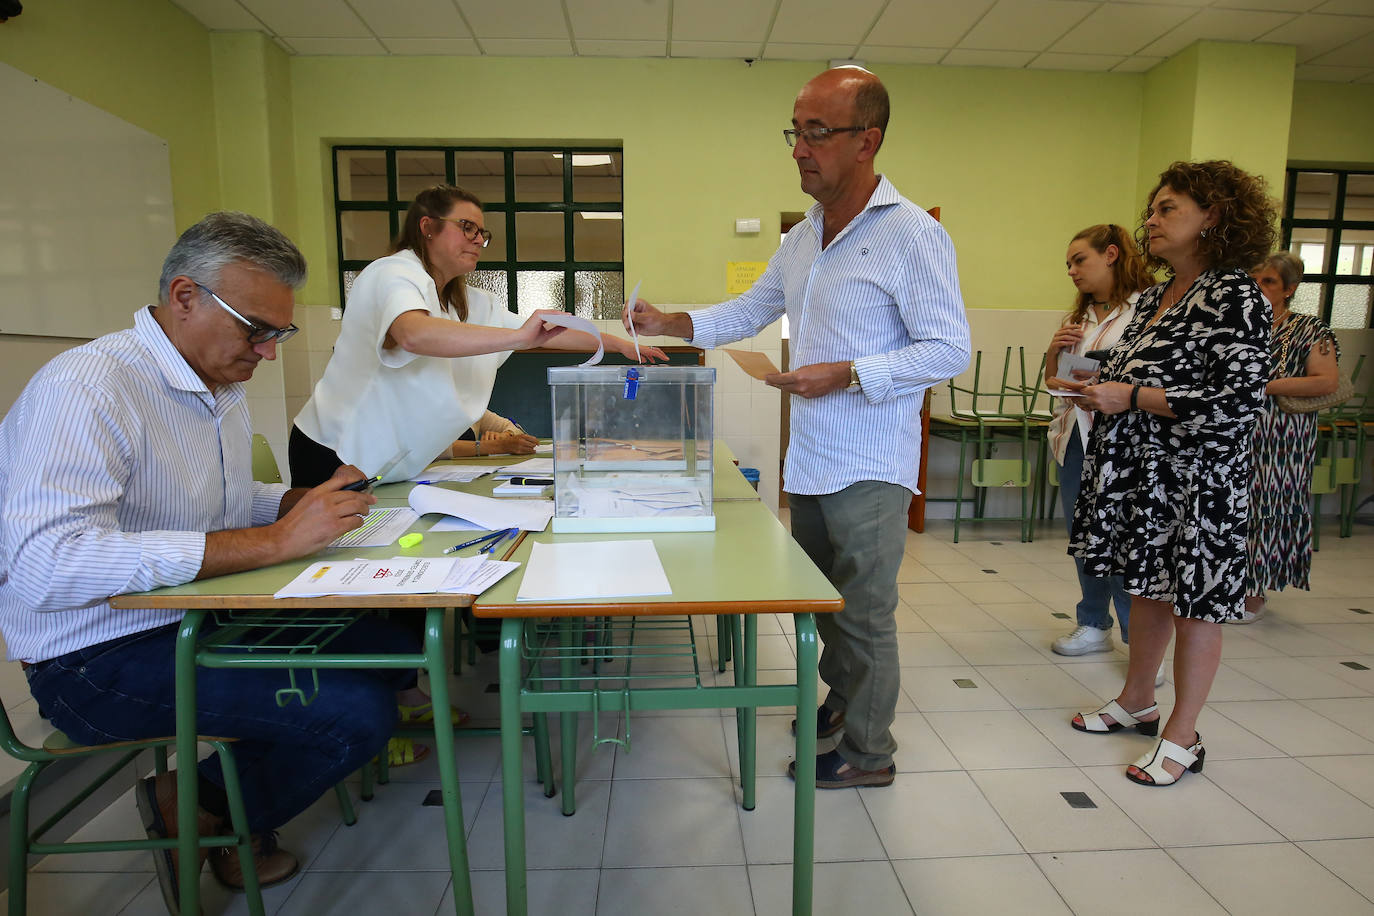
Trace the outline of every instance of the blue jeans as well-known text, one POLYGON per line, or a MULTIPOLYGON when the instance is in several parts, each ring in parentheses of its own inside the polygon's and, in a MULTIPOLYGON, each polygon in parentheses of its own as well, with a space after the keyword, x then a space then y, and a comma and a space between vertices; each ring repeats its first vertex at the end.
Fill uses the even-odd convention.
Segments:
POLYGON ((892 765, 897 744, 891 732, 900 690, 900 671, 895 614, 898 598, 896 579, 906 543, 907 513, 912 491, 887 482, 860 481, 832 494, 813 496, 788 495, 793 538, 844 598, 844 609, 838 614, 815 614, 818 633, 825 644, 819 661, 819 674, 830 689, 824 705, 832 711, 844 713, 844 735, 837 749, 846 763, 864 770, 878 770, 892 765))
MULTIPOLYGON (((396 691, 415 685, 415 669, 320 670, 320 693, 308 707, 294 701, 279 708, 274 692, 289 685, 287 670, 198 668, 197 674, 197 732, 241 739, 233 748, 251 832, 278 829, 384 748, 397 722, 396 691)), ((175 638, 178 624, 171 624, 99 644, 36 664, 27 670, 30 691, 55 725, 76 742, 95 744, 175 735, 175 638)), ((412 653, 419 650, 413 635, 396 622, 366 615, 328 645, 331 653, 412 653)), ((219 755, 211 755, 199 765, 202 778, 222 788, 219 755)), ((207 619, 201 631, 210 632, 214 624, 207 619)))
MULTIPOLYGON (((1076 608, 1077 625, 1109 630, 1112 626, 1108 605, 1109 599, 1115 607, 1121 630, 1122 643, 1129 643, 1128 628, 1131 596, 1124 590, 1122 576, 1101 578, 1084 574, 1084 561, 1074 556, 1082 597, 1076 608)), ((1070 435, 1060 473, 1060 496, 1066 523, 1071 533, 1075 503, 1080 492, 1084 452, 1079 434, 1074 430, 1070 435)))

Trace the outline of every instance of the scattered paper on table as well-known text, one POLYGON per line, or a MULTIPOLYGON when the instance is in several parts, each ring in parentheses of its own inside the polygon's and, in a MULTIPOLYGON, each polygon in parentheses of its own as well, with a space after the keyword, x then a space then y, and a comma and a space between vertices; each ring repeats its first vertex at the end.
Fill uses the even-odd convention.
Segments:
POLYGON ((554 465, 552 457, 547 458, 533 458, 511 465, 502 466, 496 470, 496 477, 524 476, 529 477, 554 477, 554 465))
POLYGON ((749 351, 731 348, 722 348, 748 375, 762 381, 768 374, 776 374, 780 372, 765 353, 757 351, 749 351))
POLYGON ((534 543, 517 596, 518 601, 549 601, 592 598, 607 598, 673 594, 652 540, 632 540, 572 542, 552 544, 534 543))
POLYGON ((545 455, 552 456, 553 452, 553 442, 541 442, 535 447, 534 454, 537 455, 545 455))
POLYGON ((579 366, 593 366, 599 364, 603 356, 604 350, 600 333, 594 324, 588 319, 569 313, 564 312, 556 314, 546 314, 542 316, 544 323, 561 326, 570 330, 584 332, 593 336, 597 341, 597 350, 579 366))
POLYGON ((435 524, 430 527, 429 531, 433 533, 460 531, 476 531, 487 530, 476 524, 465 519, 449 516, 443 516, 435 524))
POLYGON ((373 506, 365 517, 362 526, 344 534, 328 546, 332 548, 377 547, 389 545, 408 530, 418 519, 418 515, 410 509, 403 507, 380 508, 373 506))
POLYGON ((433 482, 437 481, 461 483, 474 481, 491 472, 492 468, 488 466, 460 465, 434 465, 412 476, 411 481, 422 481, 433 482))
POLYGON ((411 491, 408 502, 411 508, 421 515, 436 513, 458 517, 474 523, 481 529, 493 531, 513 527, 540 532, 546 528, 554 510, 553 502, 549 500, 532 500, 484 497, 464 492, 426 485, 416 485, 411 491))
POLYGON ((441 590, 445 592, 479 595, 520 565, 520 562, 489 559, 483 555, 454 559, 452 569, 444 582, 441 590))
POLYGON ((387 560, 322 561, 312 564, 290 583, 274 594, 278 598, 341 595, 419 594, 439 591, 452 565, 453 560, 418 557, 397 557, 387 560))

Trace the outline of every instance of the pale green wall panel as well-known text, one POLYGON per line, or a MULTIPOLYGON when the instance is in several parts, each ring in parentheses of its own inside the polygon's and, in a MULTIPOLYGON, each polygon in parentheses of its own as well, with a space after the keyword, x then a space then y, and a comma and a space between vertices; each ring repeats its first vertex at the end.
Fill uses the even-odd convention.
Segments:
POLYGON ((1159 174, 1173 161, 1192 158, 1193 121, 1196 104, 1198 61, 1198 47, 1196 43, 1169 60, 1157 65, 1145 74, 1144 80, 1142 117, 1139 126, 1140 146, 1136 196, 1136 219, 1144 206, 1146 196, 1156 184, 1159 174))
POLYGON ((219 204, 209 34, 197 21, 165 0, 40 0, 26 4, 23 14, 0 27, 0 60, 167 140, 178 230, 186 227, 219 204))
POLYGON ((1288 136, 1296 49, 1282 45, 1203 42, 1200 49, 1192 157, 1196 159, 1224 158, 1232 160, 1237 166, 1268 179, 1274 197, 1282 196, 1288 157, 1288 136))
POLYGON ((1294 84, 1289 148, 1288 155, 1293 163, 1354 166, 1367 168, 1374 167, 1374 85, 1359 85, 1301 81, 1294 84))

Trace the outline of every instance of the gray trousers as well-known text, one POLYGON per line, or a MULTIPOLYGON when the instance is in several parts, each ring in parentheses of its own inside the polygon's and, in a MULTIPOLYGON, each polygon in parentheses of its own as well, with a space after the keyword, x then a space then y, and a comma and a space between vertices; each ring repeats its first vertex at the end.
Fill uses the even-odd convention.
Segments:
POLYGON ((788 494, 793 537, 846 601, 842 613, 816 615, 817 628, 824 645, 818 672, 830 689, 824 706, 845 716, 843 738, 837 749, 849 765, 870 771, 891 766, 897 745, 891 733, 899 691, 900 669, 894 611, 898 601, 896 578, 906 543, 907 511, 912 494, 906 487, 879 481, 860 481, 832 494, 813 496, 788 494))

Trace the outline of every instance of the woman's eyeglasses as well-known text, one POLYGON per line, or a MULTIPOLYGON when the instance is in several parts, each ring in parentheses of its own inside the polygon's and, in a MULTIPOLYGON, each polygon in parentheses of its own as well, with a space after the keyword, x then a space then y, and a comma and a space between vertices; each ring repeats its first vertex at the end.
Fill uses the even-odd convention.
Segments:
POLYGON ((481 240, 481 247, 488 247, 492 238, 492 233, 488 230, 467 219, 444 217, 437 217, 442 221, 454 223, 458 226, 467 240, 474 242, 481 240))

